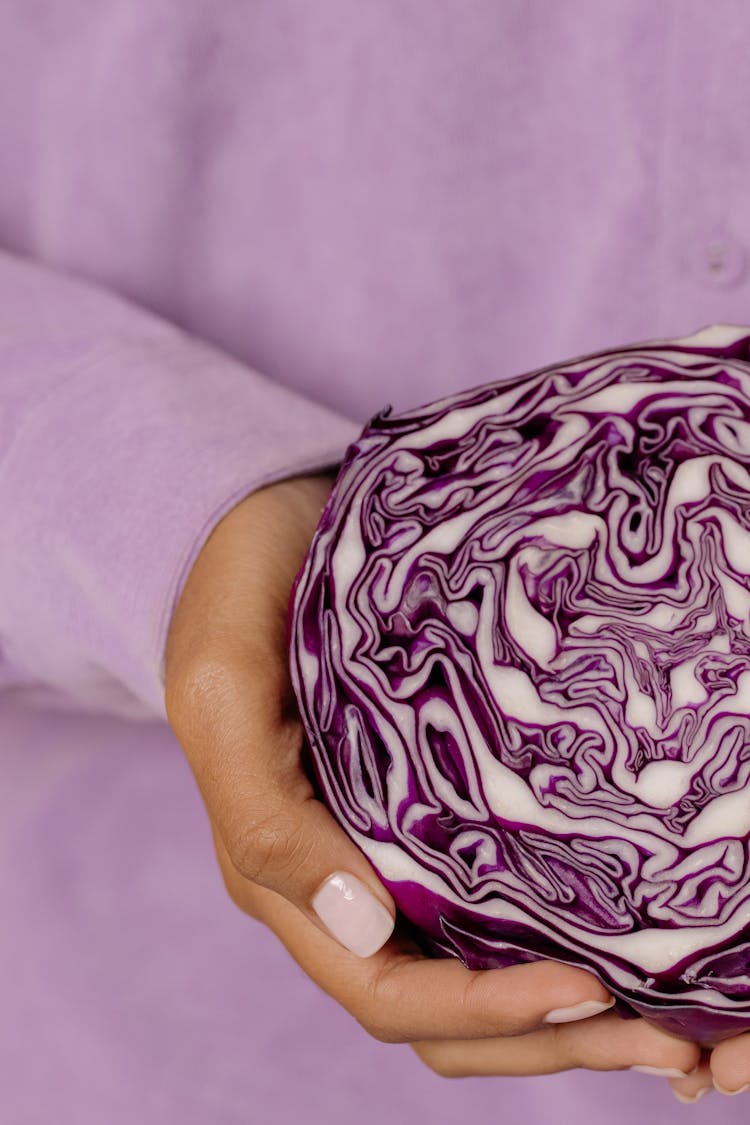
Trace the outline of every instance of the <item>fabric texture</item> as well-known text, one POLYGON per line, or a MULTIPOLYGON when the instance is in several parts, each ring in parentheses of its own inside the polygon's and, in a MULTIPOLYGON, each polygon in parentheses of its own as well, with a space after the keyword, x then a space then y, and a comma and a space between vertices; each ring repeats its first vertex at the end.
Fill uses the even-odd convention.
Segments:
POLYGON ((742 34, 748 18, 740 0, 724 0, 710 12, 700 3, 492 3, 364 1, 257 0, 252 4, 126 0, 5 3, 0 8, 0 247, 48 269, 37 275, 5 254, 0 261, 2 448, 3 572, 0 576, 0 683, 45 683, 78 706, 163 715, 160 664, 167 624, 182 580, 207 533, 229 506, 257 484, 340 457, 350 428, 387 404, 406 407, 467 386, 617 343, 686 334, 714 321, 741 323, 747 316, 746 247, 750 246, 744 119, 750 88, 742 34))
POLYGON ((170 615, 194 560, 215 523, 246 494, 268 481, 334 464, 358 429, 332 412, 266 379, 212 346, 114 296, 8 255, 0 255, 0 386, 2 390, 0 461, 0 630, 3 646, 0 685, 38 684, 34 698, 64 699, 67 705, 136 717, 164 714, 163 656, 170 615))

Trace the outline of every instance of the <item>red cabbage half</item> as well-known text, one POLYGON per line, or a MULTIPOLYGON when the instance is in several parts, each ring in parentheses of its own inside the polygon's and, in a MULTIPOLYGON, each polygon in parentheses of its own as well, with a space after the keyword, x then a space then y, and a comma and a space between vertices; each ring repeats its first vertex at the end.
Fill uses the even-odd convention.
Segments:
POLYGON ((412 411, 377 415, 348 452, 295 588, 291 622, 291 672, 322 797, 373 865, 429 955, 458 957, 472 969, 550 958, 593 970, 618 999, 621 1012, 635 1012, 690 1038, 711 1042, 750 1027, 750 330, 716 325, 691 337, 612 350, 464 392, 412 411))

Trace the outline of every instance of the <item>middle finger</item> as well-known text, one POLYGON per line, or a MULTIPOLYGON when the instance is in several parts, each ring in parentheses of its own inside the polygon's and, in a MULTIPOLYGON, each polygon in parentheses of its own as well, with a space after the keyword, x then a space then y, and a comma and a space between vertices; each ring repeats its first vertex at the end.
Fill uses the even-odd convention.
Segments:
POLYGON ((469 1041, 451 1040, 420 1042, 412 1045, 419 1057, 434 1071, 448 1077, 493 1076, 528 1076, 554 1073, 576 1068, 606 1071, 645 1067, 648 1073, 661 1073, 668 1078, 686 1077, 700 1059, 700 1050, 696 1045, 668 1035, 641 1019, 624 1019, 611 1012, 586 1020, 542 1029, 514 1038, 498 1038, 469 1041))

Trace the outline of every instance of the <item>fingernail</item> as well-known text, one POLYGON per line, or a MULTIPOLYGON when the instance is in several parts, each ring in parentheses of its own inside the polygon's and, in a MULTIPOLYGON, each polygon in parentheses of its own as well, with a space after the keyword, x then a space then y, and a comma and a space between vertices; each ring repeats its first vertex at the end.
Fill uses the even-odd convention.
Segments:
POLYGON ((378 951, 389 938, 394 928, 394 920, 389 912, 371 893, 359 879, 348 873, 336 872, 326 880, 312 899, 312 907, 320 919, 334 937, 351 952, 362 958, 368 957, 378 951))
POLYGON ((550 1023, 566 1023, 589 1018, 611 1008, 615 1003, 615 998, 611 997, 607 1002, 591 1001, 585 1001, 573 1006, 555 1009, 547 1013, 543 1022, 550 1023))
POLYGON ((723 1087, 714 1080, 713 1084, 716 1091, 723 1095, 730 1096, 735 1096, 741 1094, 750 1089, 750 1083, 744 1085, 736 1090, 729 1090, 723 1087))
POLYGON ((680 1102, 684 1104, 693 1104, 699 1100, 710 1091, 711 1087, 703 1087, 695 1093, 691 1095, 681 1093, 673 1090, 674 1097, 680 1102))
POLYGON ((689 1075, 684 1071, 677 1068, 662 1068, 645 1065, 636 1065, 628 1068, 645 1074, 668 1078, 685 1078, 689 1075))

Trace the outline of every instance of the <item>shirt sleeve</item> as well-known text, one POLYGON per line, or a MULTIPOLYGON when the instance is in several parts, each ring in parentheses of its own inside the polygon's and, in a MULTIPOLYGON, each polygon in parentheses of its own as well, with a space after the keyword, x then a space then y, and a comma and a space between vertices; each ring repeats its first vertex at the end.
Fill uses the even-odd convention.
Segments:
POLYGON ((171 613, 195 558, 214 526, 239 500, 265 482, 334 465, 360 427, 264 377, 233 358, 107 290, 0 251, 0 689, 41 687, 41 696, 79 707, 137 717, 165 716, 163 656, 171 613))

